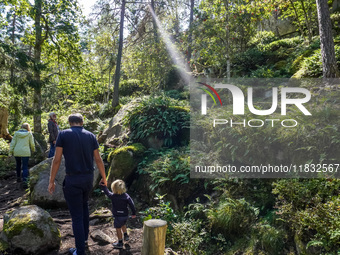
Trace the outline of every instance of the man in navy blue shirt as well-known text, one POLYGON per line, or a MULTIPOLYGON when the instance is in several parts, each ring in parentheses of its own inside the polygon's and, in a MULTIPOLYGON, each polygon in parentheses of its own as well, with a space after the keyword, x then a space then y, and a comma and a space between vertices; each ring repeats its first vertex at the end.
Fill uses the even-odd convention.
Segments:
POLYGON ((60 165, 63 154, 65 159, 66 175, 63 185, 63 190, 65 199, 69 208, 72 219, 72 226, 75 239, 76 248, 71 248, 68 254, 77 255, 85 255, 85 243, 87 242, 89 231, 89 220, 88 197, 92 187, 93 182, 94 160, 102 177, 101 183, 106 186, 107 185, 104 165, 98 150, 99 146, 97 141, 95 135, 83 128, 83 118, 81 114, 71 114, 68 119, 71 128, 61 131, 58 136, 56 143, 56 150, 54 159, 52 163, 48 191, 52 194, 55 189, 55 178, 60 165))

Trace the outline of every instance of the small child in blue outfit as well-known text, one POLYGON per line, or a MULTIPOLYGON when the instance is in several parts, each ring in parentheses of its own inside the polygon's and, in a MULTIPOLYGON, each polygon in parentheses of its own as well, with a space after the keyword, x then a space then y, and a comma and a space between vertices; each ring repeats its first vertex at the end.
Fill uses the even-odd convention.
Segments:
POLYGON ((112 211, 114 218, 114 228, 116 229, 118 240, 118 242, 112 244, 115 248, 122 249, 123 247, 123 237, 122 232, 124 235, 124 241, 129 241, 129 235, 127 234, 126 223, 128 219, 128 204, 132 212, 132 218, 136 218, 136 211, 133 200, 131 198, 126 192, 126 187, 124 181, 118 179, 111 184, 111 188, 112 192, 110 192, 106 186, 101 185, 102 188, 105 194, 111 199, 112 203, 112 211))

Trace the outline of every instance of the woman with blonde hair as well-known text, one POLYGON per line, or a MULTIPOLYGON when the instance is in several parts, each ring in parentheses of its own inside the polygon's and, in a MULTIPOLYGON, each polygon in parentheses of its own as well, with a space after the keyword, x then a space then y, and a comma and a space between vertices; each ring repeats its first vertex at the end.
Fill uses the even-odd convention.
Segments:
POLYGON ((14 135, 10 145, 10 149, 9 154, 14 156, 16 160, 16 164, 17 182, 24 181, 24 188, 27 188, 27 180, 29 175, 28 166, 28 162, 31 155, 35 150, 34 140, 28 123, 23 123, 20 130, 16 131, 14 135), (21 177, 21 165, 22 167, 22 180, 21 177))

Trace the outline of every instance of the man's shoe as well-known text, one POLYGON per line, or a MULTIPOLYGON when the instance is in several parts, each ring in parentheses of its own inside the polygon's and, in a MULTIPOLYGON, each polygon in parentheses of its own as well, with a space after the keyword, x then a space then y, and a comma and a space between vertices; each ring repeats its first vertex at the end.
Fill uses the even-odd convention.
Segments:
POLYGON ((68 252, 69 255, 77 255, 76 248, 70 248, 68 252))
POLYGON ((128 234, 124 234, 124 241, 129 241, 129 235, 128 234))
POLYGON ((114 247, 114 248, 118 249, 122 249, 123 247, 123 243, 121 242, 117 242, 112 244, 114 247))

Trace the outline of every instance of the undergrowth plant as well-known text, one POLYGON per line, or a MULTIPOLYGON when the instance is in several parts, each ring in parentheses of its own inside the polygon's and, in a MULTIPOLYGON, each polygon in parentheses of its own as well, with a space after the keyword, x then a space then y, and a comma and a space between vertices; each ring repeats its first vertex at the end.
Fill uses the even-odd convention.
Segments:
POLYGON ((187 106, 187 102, 174 99, 161 94, 160 96, 154 96, 144 97, 140 103, 125 116, 124 120, 124 124, 130 127, 131 134, 130 135, 130 139, 134 141, 142 141, 148 139, 146 138, 155 137, 164 141, 165 146, 170 146, 174 144, 176 140, 180 143, 182 133, 184 129, 188 129, 190 117, 189 110, 187 106))

